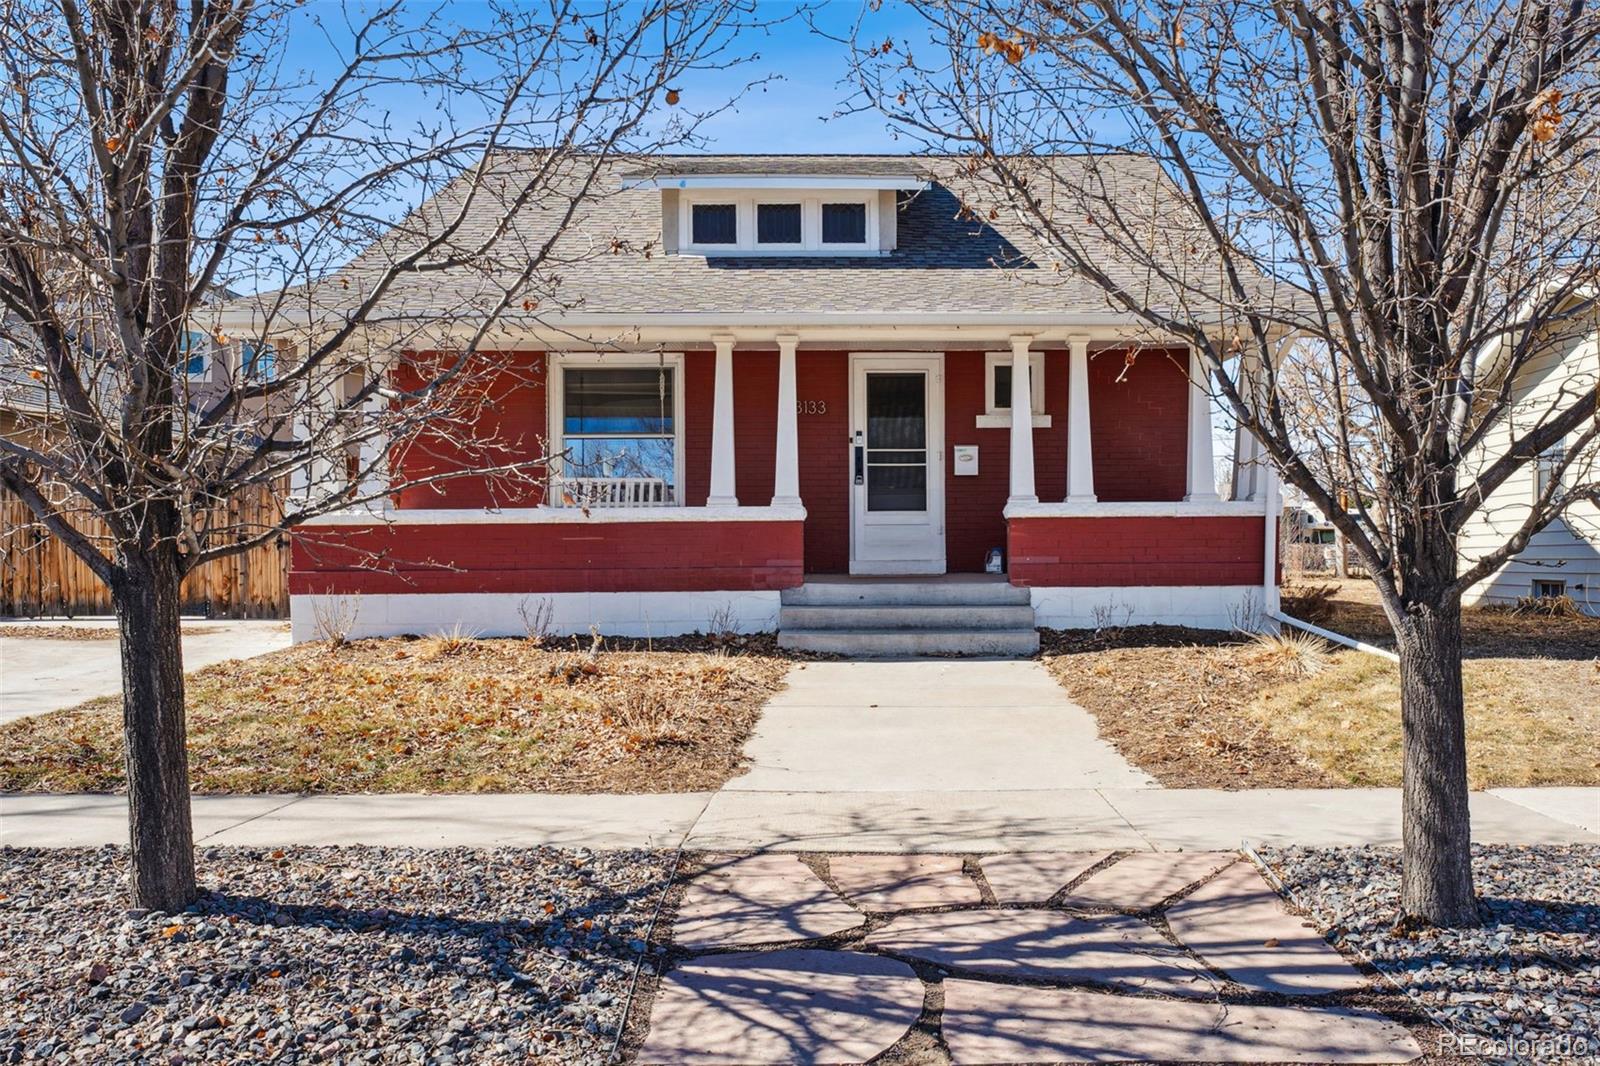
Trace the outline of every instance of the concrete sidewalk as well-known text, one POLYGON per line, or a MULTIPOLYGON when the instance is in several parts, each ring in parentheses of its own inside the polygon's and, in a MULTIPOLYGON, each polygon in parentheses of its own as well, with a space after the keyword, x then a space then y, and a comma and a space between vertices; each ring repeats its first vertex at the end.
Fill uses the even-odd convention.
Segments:
MULTIPOLYGON (((61 626, 107 630, 107 639, 56 640, 7 635, 0 638, 0 722, 72 707, 89 699, 121 693, 120 651, 114 621, 103 618, 71 619, 6 619, 4 625, 22 632, 31 627, 61 626)), ((280 620, 216 620, 184 618, 183 654, 185 671, 190 672, 231 659, 247 658, 288 647, 291 643, 288 623, 280 620)))
MULTIPOLYGON (((1245 842, 1306 845, 1399 844, 1400 795, 1393 789, 1257 790, 1074 789, 972 792, 738 792, 644 795, 498 795, 196 796, 193 802, 198 843, 261 846, 322 845, 677 847, 714 850, 842 850, 898 852, 975 852, 1129 849, 1165 851, 1232 849, 1245 842)), ((1600 843, 1600 835, 1576 821, 1600 812, 1600 789, 1517 790, 1473 794, 1473 836, 1480 842, 1527 844, 1600 843)), ((0 844, 11 846, 92 846, 127 843, 125 798, 120 795, 11 795, 0 796, 0 844)))

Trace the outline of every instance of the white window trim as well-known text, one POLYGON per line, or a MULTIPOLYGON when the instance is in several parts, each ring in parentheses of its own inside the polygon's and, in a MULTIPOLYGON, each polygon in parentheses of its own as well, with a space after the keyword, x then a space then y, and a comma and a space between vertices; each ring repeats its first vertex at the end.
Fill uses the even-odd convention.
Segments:
POLYGON ((280 353, 277 345, 272 339, 264 339, 254 340, 240 340, 231 346, 238 370, 240 380, 249 383, 270 383, 278 378, 278 361, 280 353), (252 372, 246 354, 246 347, 254 346, 258 349, 265 348, 271 350, 272 376, 267 378, 262 378, 252 372))
MULTIPOLYGON (((1009 351, 994 351, 985 353, 984 377, 985 387, 985 412, 976 418, 976 428, 1009 428, 1013 422, 1011 409, 997 409, 995 405, 995 371, 998 366, 1011 364, 1014 355, 1009 351)), ((1029 358, 1032 374, 1031 400, 1033 408, 1032 423, 1034 428, 1051 428, 1052 417, 1044 413, 1045 403, 1045 361, 1043 352, 1029 352, 1029 358)))
POLYGON ((876 192, 839 191, 807 189, 772 189, 753 192, 746 191, 686 190, 678 197, 680 254, 711 256, 727 255, 756 256, 880 255, 878 201, 876 192), (756 209, 758 204, 796 204, 802 206, 802 242, 798 244, 762 244, 757 242, 756 209), (822 238, 822 207, 824 203, 859 203, 865 206, 865 242, 858 244, 823 243, 822 238), (696 244, 693 239, 693 209, 695 205, 733 204, 736 208, 737 241, 732 244, 696 244))
MULTIPOLYGON (((673 371, 674 479, 674 507, 686 506, 686 487, 684 481, 685 407, 683 357, 682 352, 666 353, 659 356, 654 353, 551 352, 547 357, 548 425, 547 437, 550 443, 549 475, 561 476, 561 455, 564 451, 564 418, 565 368, 569 366, 586 366, 615 368, 664 367, 673 371)), ((543 508, 558 509, 546 502, 543 508)))
POLYGON ((1535 598, 1566 596, 1566 581, 1562 579, 1536 578, 1531 580, 1530 587, 1530 595, 1535 598), (1541 585, 1550 585, 1559 586, 1554 593, 1541 593, 1539 589, 1541 585))
POLYGON ((1536 504, 1540 499, 1543 488, 1541 483, 1548 477, 1556 482, 1556 491, 1552 497, 1559 500, 1566 487, 1563 483, 1565 471, 1558 472, 1558 468, 1566 459, 1566 446, 1564 441, 1555 445, 1538 455, 1533 468, 1531 502, 1536 504))
POLYGON ((185 334, 192 334, 200 339, 198 345, 187 353, 182 352, 180 341, 180 356, 183 360, 182 376, 188 381, 201 382, 210 380, 214 361, 216 356, 216 347, 214 339, 201 330, 184 330, 185 334), (188 364, 196 353, 200 356, 200 370, 196 373, 188 372, 188 364))

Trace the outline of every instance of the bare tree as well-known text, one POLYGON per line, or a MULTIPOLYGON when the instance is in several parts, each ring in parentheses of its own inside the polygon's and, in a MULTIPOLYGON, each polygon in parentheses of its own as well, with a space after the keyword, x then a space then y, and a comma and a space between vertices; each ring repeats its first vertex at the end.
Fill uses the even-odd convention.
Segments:
MULTIPOLYGON (((1155 336, 1180 339, 1201 352, 1211 386, 1292 484, 1336 525, 1376 584, 1399 649, 1402 682, 1404 917, 1448 926, 1477 922, 1470 867, 1461 656, 1461 597, 1579 498, 1595 498, 1595 484, 1557 476, 1498 546, 1458 565, 1458 536, 1494 491, 1560 441, 1572 470, 1600 433, 1592 388, 1578 389, 1517 421, 1505 444, 1483 459, 1480 445, 1507 425, 1516 371, 1556 335, 1593 332, 1596 17, 1584 2, 1460 2, 1193 0, 1181 3, 1040 0, 918 2, 927 38, 886 42, 864 22, 856 48, 861 105, 881 108, 900 132, 934 147, 968 153, 1000 209, 1017 213, 1061 272, 1093 281, 1111 307, 1137 315, 1155 336), (1304 375, 1284 372, 1283 344, 1329 366, 1316 380, 1337 419, 1310 426, 1293 391, 1304 375), (1127 155, 1151 161, 1147 179, 1127 182, 1127 155)), ((1019 277, 1047 284, 1050 271, 1018 271, 1019 277)))
POLYGON ((0 439, 0 486, 16 495, 109 586, 119 621, 135 903, 177 909, 195 895, 178 603, 182 577, 202 563, 251 548, 316 515, 457 477, 480 475, 514 498, 534 476, 516 431, 480 417, 508 370, 482 351, 506 313, 530 317, 568 301, 560 275, 572 255, 620 254, 598 225, 561 244, 605 190, 597 180, 619 156, 696 142, 697 124, 718 109, 679 101, 681 79, 743 61, 729 50, 753 17, 754 0, 600 0, 474 9, 471 26, 395 3, 345 9, 275 0, 115 3, 103 0, 14 0, 0 14, 6 92, 0 106, 0 320, 8 379, 48 393, 52 414, 0 439), (220 504, 255 485, 280 495, 278 513, 250 527, 231 521, 220 504), (232 338, 204 325, 233 292, 255 292, 256 328, 232 338), (450 454, 449 464, 388 464, 406 448, 450 454), (93 540, 74 526, 75 514, 97 515, 112 533, 93 540), (317 73, 296 70, 303 51, 330 56, 317 73), (413 315, 378 313, 403 294, 413 315), (434 285, 447 270, 476 284, 434 285), (344 293, 337 310, 316 293, 344 293))

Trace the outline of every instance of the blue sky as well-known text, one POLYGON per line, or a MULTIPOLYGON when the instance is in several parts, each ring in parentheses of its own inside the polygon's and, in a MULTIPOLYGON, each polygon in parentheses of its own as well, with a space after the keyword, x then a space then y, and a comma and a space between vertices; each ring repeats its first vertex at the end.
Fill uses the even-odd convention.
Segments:
MULTIPOLYGON (((906 152, 906 142, 894 140, 882 116, 866 113, 836 116, 836 110, 848 94, 848 47, 811 30, 804 21, 792 20, 765 34, 752 34, 747 38, 749 49, 760 54, 758 62, 686 86, 686 97, 710 99, 729 97, 757 73, 773 73, 782 78, 744 96, 737 110, 708 123, 704 131, 713 138, 711 150, 734 152, 906 152)), ((902 5, 889 0, 866 16, 874 41, 891 34, 898 40, 908 36, 921 37, 921 20, 902 5)), ((826 34, 846 39, 864 9, 860 0, 830 0, 813 9, 812 21, 826 34)), ((763 10, 782 13, 789 5, 763 2, 763 10)))

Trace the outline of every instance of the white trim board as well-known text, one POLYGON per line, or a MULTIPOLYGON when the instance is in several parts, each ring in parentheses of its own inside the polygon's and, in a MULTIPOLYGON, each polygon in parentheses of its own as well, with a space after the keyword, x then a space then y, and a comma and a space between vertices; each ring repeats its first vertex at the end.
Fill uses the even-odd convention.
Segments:
POLYGON ((460 629, 479 636, 525 636, 525 627, 518 609, 525 604, 531 613, 544 601, 550 603, 552 636, 586 635, 594 625, 602 634, 643 638, 660 638, 707 630, 714 615, 729 611, 734 629, 744 634, 776 630, 781 595, 775 590, 734 590, 730 591, 663 591, 641 592, 326 594, 297 594, 290 597, 292 639, 297 643, 322 638, 317 630, 316 609, 355 611, 350 638, 435 634, 460 629))
POLYGON ((586 513, 580 508, 511 508, 499 510, 435 508, 425 509, 347 510, 318 515, 300 524, 301 528, 328 526, 519 524, 630 524, 661 522, 800 522, 806 519, 806 509, 800 506, 753 506, 719 507, 662 506, 643 508, 590 508, 586 513))
POLYGON ((1225 586, 1035 587, 1030 590, 1037 626, 1060 629, 1078 629, 1109 625, 1117 626, 1151 624, 1184 625, 1197 628, 1229 630, 1238 626, 1259 627, 1264 603, 1261 585, 1225 586))
POLYGON ((1006 519, 1147 517, 1172 518, 1197 517, 1264 517, 1266 513, 1265 501, 1257 500, 1199 502, 1177 501, 1144 501, 1077 503, 1060 502, 1008 504, 1003 512, 1006 519))

